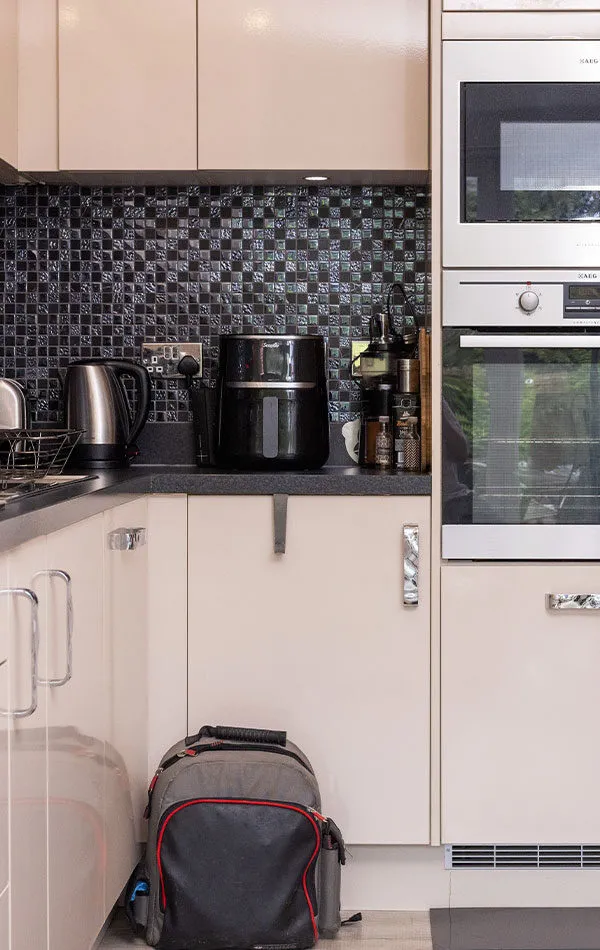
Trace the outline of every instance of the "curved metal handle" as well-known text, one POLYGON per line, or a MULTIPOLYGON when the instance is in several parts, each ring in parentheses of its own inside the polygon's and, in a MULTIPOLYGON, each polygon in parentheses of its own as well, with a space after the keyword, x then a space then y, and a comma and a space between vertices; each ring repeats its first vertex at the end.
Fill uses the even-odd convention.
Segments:
POLYGON ((31 669, 31 701, 28 707, 7 710, 0 709, 0 716, 14 718, 25 718, 31 716, 37 708, 38 662, 39 642, 38 599, 34 591, 27 588, 11 588, 7 589, 0 589, 0 596, 23 597, 29 601, 31 606, 30 639, 31 669))
POLYGON ((580 594, 558 593, 550 593, 546 595, 546 603, 547 609, 556 610, 600 610, 600 594, 580 594))
POLYGON ((59 678, 39 679, 38 681, 40 685, 54 688, 63 686, 71 680, 72 676, 73 632, 73 613, 72 580, 70 575, 62 570, 53 569, 37 572, 34 576, 33 581, 40 577, 58 578, 64 581, 66 589, 66 671, 64 676, 59 678))
POLYGON ((419 526, 414 524, 405 524, 403 528, 403 564, 404 568, 403 601, 405 607, 418 607, 419 599, 419 526))
POLYGON ((146 528, 140 527, 135 528, 119 528, 108 533, 108 545, 110 550, 116 550, 123 551, 134 550, 139 547, 144 546, 147 542, 147 532, 146 528))

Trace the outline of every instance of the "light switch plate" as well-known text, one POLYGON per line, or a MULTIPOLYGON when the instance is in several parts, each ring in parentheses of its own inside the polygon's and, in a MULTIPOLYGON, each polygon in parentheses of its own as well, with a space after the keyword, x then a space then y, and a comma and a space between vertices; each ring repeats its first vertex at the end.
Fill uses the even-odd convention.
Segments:
POLYGON ((181 374, 177 372, 177 367, 181 359, 187 355, 192 356, 199 364, 199 376, 202 376, 202 344, 178 341, 174 343, 159 343, 144 341, 142 345, 142 361, 151 376, 158 378, 183 378, 181 374))

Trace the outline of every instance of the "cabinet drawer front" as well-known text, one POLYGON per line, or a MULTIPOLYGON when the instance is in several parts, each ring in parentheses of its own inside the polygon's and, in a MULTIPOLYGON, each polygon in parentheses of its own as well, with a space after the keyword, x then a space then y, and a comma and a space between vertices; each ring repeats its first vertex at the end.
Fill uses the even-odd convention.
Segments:
POLYGON ((600 838, 600 815, 596 806, 600 769, 594 750, 600 718, 600 693, 597 687, 597 672, 600 667, 600 614, 589 606, 589 591, 600 590, 600 567, 574 564, 527 564, 445 565, 442 570, 442 788, 444 841, 462 843, 596 843, 600 838), (576 609, 554 608, 569 591, 578 595, 582 605, 576 609))

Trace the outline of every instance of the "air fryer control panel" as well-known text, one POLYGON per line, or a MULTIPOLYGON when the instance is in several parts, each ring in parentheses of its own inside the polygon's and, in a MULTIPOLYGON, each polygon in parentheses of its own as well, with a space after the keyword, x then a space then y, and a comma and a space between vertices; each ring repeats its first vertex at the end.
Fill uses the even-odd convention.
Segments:
POLYGON ((443 325, 465 327, 489 326, 510 328, 561 327, 565 329, 600 327, 600 269, 596 271, 464 271, 446 270, 443 277, 443 325))

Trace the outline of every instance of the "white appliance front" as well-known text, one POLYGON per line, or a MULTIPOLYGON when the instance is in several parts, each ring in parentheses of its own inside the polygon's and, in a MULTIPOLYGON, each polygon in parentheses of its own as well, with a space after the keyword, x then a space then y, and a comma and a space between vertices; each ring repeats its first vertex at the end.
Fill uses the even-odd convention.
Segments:
POLYGON ((455 268, 563 267, 592 268, 600 264, 600 40, 510 40, 444 40, 443 50, 443 266, 455 268))

